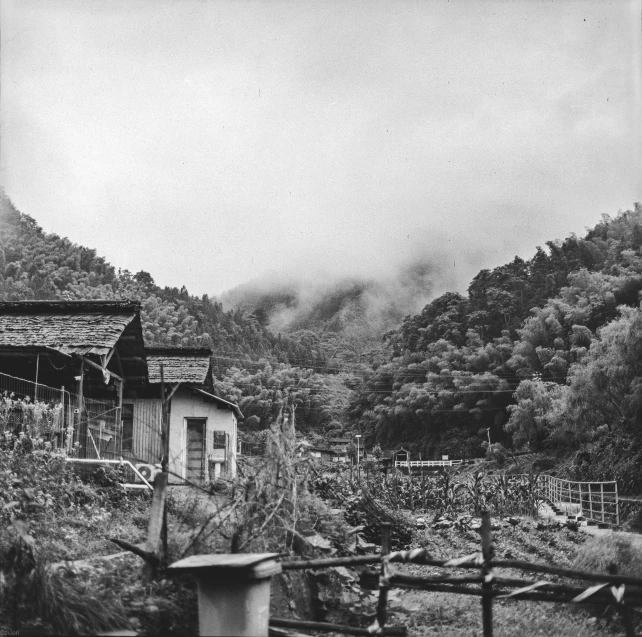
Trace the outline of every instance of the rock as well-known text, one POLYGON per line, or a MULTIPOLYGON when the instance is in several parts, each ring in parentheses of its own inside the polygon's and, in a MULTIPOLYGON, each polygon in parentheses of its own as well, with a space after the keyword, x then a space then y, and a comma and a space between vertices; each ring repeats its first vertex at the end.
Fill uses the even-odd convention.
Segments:
POLYGON ((365 553, 375 553, 380 552, 380 546, 374 543, 364 542, 359 544, 359 548, 365 553))
POLYGON ((149 616, 154 619, 158 618, 160 614, 160 610, 158 606, 155 604, 150 604, 145 606, 145 613, 149 616))
POLYGON ((315 533, 316 534, 305 536, 303 537, 304 541, 313 547, 320 549, 324 551, 330 551, 332 548, 330 541, 320 535, 315 533))
POLYGON ((130 628, 134 631, 139 631, 141 627, 141 623, 139 619, 136 617, 131 617, 127 619, 130 626, 130 628))
POLYGON ((338 566, 336 567, 331 567, 330 571, 331 570, 335 572, 339 577, 341 579, 347 582, 351 582, 356 580, 355 576, 344 566, 338 566))

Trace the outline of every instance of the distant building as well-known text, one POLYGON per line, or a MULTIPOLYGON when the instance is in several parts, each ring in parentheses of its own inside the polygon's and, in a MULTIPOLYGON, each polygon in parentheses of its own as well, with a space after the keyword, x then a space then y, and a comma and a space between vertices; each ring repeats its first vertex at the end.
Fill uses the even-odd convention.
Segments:
POLYGON ((316 460, 323 462, 331 462, 333 459, 333 451, 328 448, 319 447, 315 446, 311 446, 308 450, 310 456, 316 460))

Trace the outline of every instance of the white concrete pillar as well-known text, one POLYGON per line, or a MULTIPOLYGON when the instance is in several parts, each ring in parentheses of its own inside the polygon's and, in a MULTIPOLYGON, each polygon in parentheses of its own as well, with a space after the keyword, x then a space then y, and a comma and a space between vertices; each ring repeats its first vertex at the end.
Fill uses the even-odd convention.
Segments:
POLYGON ((281 565, 276 562, 277 553, 249 554, 198 555, 189 557, 172 564, 169 568, 170 573, 192 572, 198 581, 199 627, 200 635, 209 635, 214 637, 234 635, 240 637, 268 637, 268 631, 271 577, 281 572, 281 565))

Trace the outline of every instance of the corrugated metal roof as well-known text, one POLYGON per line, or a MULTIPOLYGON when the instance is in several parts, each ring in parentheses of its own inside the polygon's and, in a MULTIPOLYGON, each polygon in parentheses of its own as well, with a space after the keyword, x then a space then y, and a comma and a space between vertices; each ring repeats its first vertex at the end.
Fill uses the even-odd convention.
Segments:
POLYGON ((210 357, 209 353, 195 355, 182 353, 156 355, 153 350, 148 349, 146 356, 150 383, 161 383, 161 364, 163 368, 163 378, 165 383, 187 382, 185 383, 205 384, 210 366, 210 357))

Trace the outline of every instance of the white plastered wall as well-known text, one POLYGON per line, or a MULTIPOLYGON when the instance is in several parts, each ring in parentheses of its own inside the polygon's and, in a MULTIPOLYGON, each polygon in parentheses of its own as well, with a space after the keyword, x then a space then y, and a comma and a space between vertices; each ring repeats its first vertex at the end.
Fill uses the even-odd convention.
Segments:
POLYGON ((198 394, 185 387, 180 387, 171 398, 169 456, 170 482, 178 482, 181 480, 171 473, 176 474, 182 478, 186 477, 185 469, 186 465, 186 418, 206 418, 206 457, 212 454, 213 431, 224 431, 228 436, 228 443, 226 469, 227 476, 236 476, 237 420, 233 411, 226 408, 218 408, 224 406, 209 400, 204 396, 198 394))

